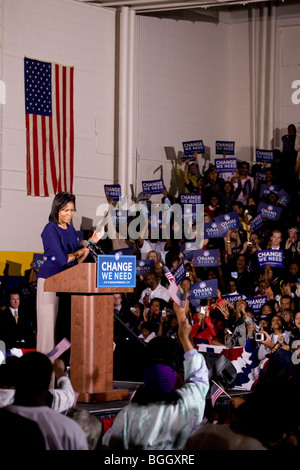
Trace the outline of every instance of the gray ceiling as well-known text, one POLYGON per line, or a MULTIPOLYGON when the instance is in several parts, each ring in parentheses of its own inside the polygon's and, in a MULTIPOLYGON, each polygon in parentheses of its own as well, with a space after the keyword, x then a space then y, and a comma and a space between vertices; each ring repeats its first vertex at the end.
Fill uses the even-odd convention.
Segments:
MULTIPOLYGON (((153 16, 161 18, 183 19, 194 21, 218 21, 218 17, 220 9, 232 9, 243 8, 247 5, 251 4, 255 5, 278 4, 282 4, 285 0, 213 0, 209 1, 205 0, 183 0, 179 1, 169 0, 117 0, 113 1, 107 0, 76 0, 82 3, 90 4, 104 8, 118 9, 124 7, 135 10, 136 14, 142 15, 153 16)), ((294 0, 286 0, 286 3, 292 3, 294 0)))

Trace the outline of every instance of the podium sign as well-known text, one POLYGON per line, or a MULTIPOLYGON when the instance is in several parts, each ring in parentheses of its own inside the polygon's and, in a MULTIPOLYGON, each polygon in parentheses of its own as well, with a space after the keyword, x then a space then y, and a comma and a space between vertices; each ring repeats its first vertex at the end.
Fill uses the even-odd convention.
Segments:
POLYGON ((118 252, 114 255, 98 255, 97 272, 97 288, 106 287, 116 288, 123 287, 136 287, 136 257, 131 255, 127 256, 121 255, 118 252))

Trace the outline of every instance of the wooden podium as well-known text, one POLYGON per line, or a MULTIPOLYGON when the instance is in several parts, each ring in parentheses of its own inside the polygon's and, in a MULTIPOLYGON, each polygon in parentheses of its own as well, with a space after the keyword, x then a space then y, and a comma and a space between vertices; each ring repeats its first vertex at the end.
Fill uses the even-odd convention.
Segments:
POLYGON ((82 263, 46 279, 44 286, 45 291, 71 294, 71 350, 70 377, 75 392, 79 393, 78 401, 86 403, 128 399, 130 391, 122 389, 113 389, 113 331, 114 327, 113 312, 113 293, 133 292, 133 288, 97 288, 96 278, 97 274, 97 263, 82 263))

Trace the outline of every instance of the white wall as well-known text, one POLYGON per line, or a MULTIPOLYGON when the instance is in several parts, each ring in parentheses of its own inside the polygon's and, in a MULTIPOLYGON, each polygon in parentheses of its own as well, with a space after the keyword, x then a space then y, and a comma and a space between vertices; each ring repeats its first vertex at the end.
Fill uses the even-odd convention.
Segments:
MULTIPOLYGON (((138 61, 138 155, 140 159, 138 169, 138 185, 137 192, 141 191, 141 180, 160 178, 160 171, 153 173, 162 164, 165 183, 168 189, 173 165, 167 160, 164 146, 174 147, 176 154, 183 150, 182 141, 202 139, 212 161, 215 156, 215 140, 229 139, 229 123, 228 119, 229 103, 229 69, 228 65, 229 51, 229 28, 227 24, 194 23, 187 21, 163 20, 141 17, 139 21, 139 41, 140 47, 138 61)), ((199 156, 199 167, 203 167, 204 160, 199 156)))
POLYGON ((2 204, 0 208, 0 250, 32 251, 37 252, 42 250, 40 234, 48 218, 53 198, 30 197, 26 195, 26 170, 23 62, 24 56, 75 66, 75 89, 74 94, 75 128, 74 192, 77 197, 77 212, 74 218, 74 226, 79 231, 82 217, 91 218, 96 225, 96 208, 104 199, 103 184, 113 182, 114 133, 115 27, 115 13, 69 0, 2 0, 2 78, 6 84, 6 104, 2 105, 3 125, 2 180, 2 204))

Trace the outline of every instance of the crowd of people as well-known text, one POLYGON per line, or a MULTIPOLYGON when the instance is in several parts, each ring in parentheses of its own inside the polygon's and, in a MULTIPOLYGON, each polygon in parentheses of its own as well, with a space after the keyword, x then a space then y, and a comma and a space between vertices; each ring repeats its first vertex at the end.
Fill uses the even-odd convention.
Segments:
MULTIPOLYGON (((159 238, 153 238, 150 199, 143 202, 149 215, 144 228, 136 239, 126 235, 129 222, 115 224, 116 237, 112 238, 93 233, 93 241, 105 254, 127 249, 139 260, 150 260, 145 271, 137 276, 134 292, 125 294, 114 294, 114 347, 116 353, 124 342, 146 342, 149 356, 145 363, 144 384, 135 394, 130 404, 119 413, 110 430, 103 437, 103 445, 108 448, 127 449, 185 449, 210 448, 218 442, 227 449, 234 433, 237 446, 248 448, 273 448, 275 439, 284 447, 300 448, 298 414, 293 414, 293 419, 282 421, 276 434, 269 418, 269 428, 264 427, 265 439, 256 429, 251 417, 259 415, 252 410, 261 410, 262 390, 268 393, 272 383, 282 391, 282 397, 275 396, 282 401, 287 389, 293 405, 298 402, 300 347, 300 213, 299 146, 295 126, 289 125, 287 136, 282 137, 282 150, 274 150, 273 162, 251 164, 240 160, 234 173, 218 172, 213 163, 201 174, 196 158, 180 162, 177 173, 183 192, 190 195, 201 195, 201 203, 204 207, 204 227, 214 222, 216 217, 232 213, 237 216, 238 226, 219 237, 210 238, 205 235, 193 251, 186 248, 192 238, 178 237, 176 222, 172 215, 167 219, 169 231, 160 225, 159 238), (205 414, 205 398, 210 388, 207 366, 201 354, 196 351, 199 344, 243 349, 239 364, 233 363, 238 373, 235 384, 250 384, 248 388, 258 393, 241 405, 233 400, 232 406, 236 406, 236 419, 227 430, 200 426, 205 414), (192 286, 216 279, 217 288, 213 297, 194 298, 191 294, 192 286), (213 251, 218 253, 217 263, 212 266, 195 266, 194 251, 213 251), (178 282, 178 291, 186 296, 185 307, 179 307, 169 290, 171 279, 175 280, 180 268, 184 274, 178 282), (258 254, 265 251, 282 253, 281 263, 269 261, 261 265, 258 254), (267 374, 259 374, 261 388, 249 379, 254 369, 262 370, 267 361, 270 365, 267 374), (276 217, 270 217, 260 211, 261 202, 275 209, 276 217), (259 214, 262 218, 258 225, 252 223, 259 214), (288 443, 283 439, 288 434, 294 436, 288 443), (173 358, 181 356, 181 364, 173 358), (174 357, 169 356, 174 347, 174 357)), ((77 262, 92 262, 87 249, 78 246, 72 229, 67 235, 75 206, 75 200, 65 195, 59 201, 46 229, 51 235, 43 236, 45 248, 45 265, 37 277, 42 279, 77 262), (52 258, 58 232, 70 238, 64 242, 59 270, 52 258)), ((38 332, 46 313, 31 316, 32 312, 14 317, 19 306, 21 295, 11 291, 8 304, 3 301, 0 313, 0 339, 4 341, 8 349, 24 347, 36 348, 38 332)), ((55 307, 56 313, 51 315, 51 325, 46 323, 45 340, 42 352, 46 353, 54 343, 52 336, 48 342, 46 336, 53 331, 57 315, 57 300, 52 295, 51 310, 55 307)), ((180 201, 180 195, 170 195, 165 187, 161 202, 168 207, 180 201)), ((16 393, 15 412, 26 402, 16 393)), ((43 301, 45 292, 38 295, 40 305, 43 301)), ((110 226, 103 228, 108 233, 110 226)))

